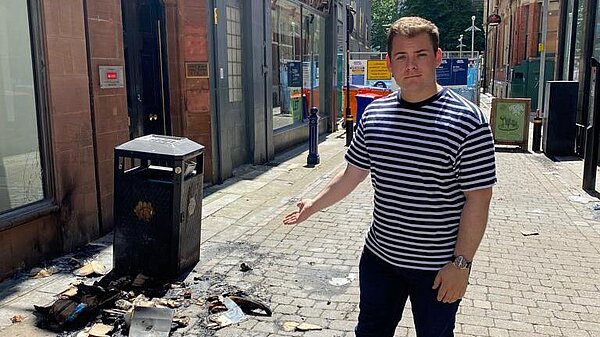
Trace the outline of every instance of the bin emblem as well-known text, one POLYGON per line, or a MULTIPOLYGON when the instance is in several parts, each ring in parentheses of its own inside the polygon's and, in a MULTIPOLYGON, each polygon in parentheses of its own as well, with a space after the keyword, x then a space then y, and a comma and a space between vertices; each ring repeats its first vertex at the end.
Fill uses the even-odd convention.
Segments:
POLYGON ((154 206, 153 208, 152 203, 144 201, 138 201, 138 202, 134 209, 134 212, 139 220, 148 222, 154 217, 155 213, 154 206))

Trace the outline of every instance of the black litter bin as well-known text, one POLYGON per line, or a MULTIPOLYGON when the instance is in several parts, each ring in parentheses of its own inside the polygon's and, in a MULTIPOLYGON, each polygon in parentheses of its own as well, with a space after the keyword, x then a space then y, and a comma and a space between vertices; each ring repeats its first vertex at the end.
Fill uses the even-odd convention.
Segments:
POLYGON ((152 135, 148 135, 130 141, 115 148, 114 203, 114 271, 119 274, 130 274, 143 273, 149 276, 174 277, 193 267, 199 260, 202 200, 204 147, 186 138, 152 135))

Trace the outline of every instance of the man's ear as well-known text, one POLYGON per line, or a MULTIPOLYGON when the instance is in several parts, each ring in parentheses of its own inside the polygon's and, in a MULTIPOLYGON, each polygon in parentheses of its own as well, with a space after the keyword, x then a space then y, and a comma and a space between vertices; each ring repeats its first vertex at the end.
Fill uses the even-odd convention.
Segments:
POLYGON ((385 58, 388 69, 391 73, 392 70, 392 67, 390 58, 389 53, 386 53, 386 57, 385 58))
POLYGON ((443 54, 441 48, 438 48, 435 54, 436 64, 436 68, 440 66, 442 62, 442 56, 443 54))

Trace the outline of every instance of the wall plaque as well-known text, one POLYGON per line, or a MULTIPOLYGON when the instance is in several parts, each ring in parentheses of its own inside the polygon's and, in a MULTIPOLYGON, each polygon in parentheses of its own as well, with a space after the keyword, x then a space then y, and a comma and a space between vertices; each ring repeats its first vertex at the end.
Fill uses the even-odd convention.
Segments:
POLYGON ((124 88, 124 75, 123 66, 99 66, 100 88, 104 89, 107 88, 124 88))
POLYGON ((208 62, 189 62, 185 63, 185 68, 186 78, 209 78, 208 62))

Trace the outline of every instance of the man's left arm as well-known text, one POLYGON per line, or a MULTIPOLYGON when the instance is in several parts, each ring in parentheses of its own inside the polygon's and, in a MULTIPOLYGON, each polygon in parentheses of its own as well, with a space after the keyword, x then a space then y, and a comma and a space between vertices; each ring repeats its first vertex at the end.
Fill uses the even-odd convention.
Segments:
MULTIPOLYGON (((457 241, 454 252, 455 257, 461 255, 468 261, 472 261, 483 237, 487 223, 490 203, 492 195, 492 187, 464 192, 466 200, 461 216, 457 241)), ((459 269, 453 263, 449 263, 439 271, 434 282, 433 289, 438 289, 438 293, 437 300, 446 303, 452 303, 464 296, 467 287, 470 269, 459 269)))

